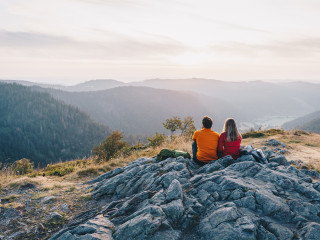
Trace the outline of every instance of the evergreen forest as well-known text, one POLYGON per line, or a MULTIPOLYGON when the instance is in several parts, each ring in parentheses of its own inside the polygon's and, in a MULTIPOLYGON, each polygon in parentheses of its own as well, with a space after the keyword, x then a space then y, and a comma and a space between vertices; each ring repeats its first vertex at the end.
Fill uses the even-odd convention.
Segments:
POLYGON ((69 160, 84 157, 89 155, 93 147, 110 134, 110 130, 106 127, 100 124, 96 123, 85 113, 76 108, 66 104, 53 98, 47 93, 43 93, 31 90, 29 87, 25 87, 17 84, 8 84, 0 83, 0 166, 6 165, 22 158, 30 159, 37 166, 43 167, 50 163, 69 160))

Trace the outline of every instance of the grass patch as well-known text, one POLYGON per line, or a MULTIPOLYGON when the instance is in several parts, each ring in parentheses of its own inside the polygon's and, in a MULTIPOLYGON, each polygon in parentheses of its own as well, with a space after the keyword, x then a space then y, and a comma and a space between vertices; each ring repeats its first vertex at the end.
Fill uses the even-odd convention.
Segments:
POLYGON ((89 168, 87 169, 78 171, 77 174, 80 178, 88 177, 92 177, 100 175, 99 174, 98 170, 93 168, 89 168))
POLYGON ((0 199, 5 202, 14 202, 16 198, 17 199, 20 197, 17 195, 13 195, 15 194, 6 196, 4 198, 0 199))
POLYGON ((293 135, 299 135, 297 136, 304 135, 309 135, 311 134, 307 132, 302 130, 295 130, 291 133, 293 133, 293 135))
POLYGON ((33 192, 31 195, 31 200, 38 200, 47 196, 48 196, 48 193, 38 192, 33 192))
POLYGON ((266 136, 263 132, 259 131, 251 131, 249 132, 243 133, 242 136, 243 139, 250 138, 261 138, 266 136))
POLYGON ((292 139, 287 142, 289 143, 304 143, 300 140, 296 139, 292 139))
POLYGON ((292 165, 298 169, 303 169, 313 171, 318 171, 316 172, 320 173, 320 169, 316 168, 314 165, 310 164, 305 164, 301 165, 292 165))
POLYGON ((37 184, 38 186, 38 182, 30 180, 27 178, 24 177, 22 178, 10 183, 9 186, 9 187, 13 189, 26 188, 26 189, 29 188, 34 188, 37 184))
POLYGON ((284 130, 280 129, 276 129, 260 130, 255 131, 253 129, 249 131, 242 134, 242 138, 244 139, 249 138, 260 138, 270 136, 281 134, 284 135, 286 132, 284 130))
POLYGON ((92 196, 90 194, 86 194, 81 196, 80 195, 79 200, 85 201, 89 201, 92 200, 92 196))
POLYGON ((76 188, 73 186, 71 187, 64 191, 67 192, 74 192, 76 188))
POLYGON ((53 176, 57 176, 61 177, 71 173, 75 170, 75 168, 74 166, 70 166, 62 164, 59 164, 55 165, 49 165, 43 172, 46 174, 44 175, 53 176))
POLYGON ((317 145, 315 144, 309 143, 305 143, 306 146, 313 147, 317 147, 317 145))

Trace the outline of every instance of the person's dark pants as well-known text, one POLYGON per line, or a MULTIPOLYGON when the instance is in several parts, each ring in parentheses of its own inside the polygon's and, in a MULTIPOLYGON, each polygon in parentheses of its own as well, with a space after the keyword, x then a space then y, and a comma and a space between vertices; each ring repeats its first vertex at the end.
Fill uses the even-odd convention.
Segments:
POLYGON ((195 140, 194 140, 192 144, 193 157, 193 161, 199 165, 202 166, 206 164, 207 163, 202 162, 197 159, 197 144, 195 140))

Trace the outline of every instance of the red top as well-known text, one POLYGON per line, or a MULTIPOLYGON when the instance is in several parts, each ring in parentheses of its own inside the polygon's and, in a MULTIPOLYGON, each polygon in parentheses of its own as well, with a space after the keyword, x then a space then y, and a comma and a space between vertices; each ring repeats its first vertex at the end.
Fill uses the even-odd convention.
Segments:
POLYGON ((237 159, 240 155, 240 149, 241 139, 241 135, 237 141, 233 141, 229 142, 226 140, 226 136, 225 132, 220 135, 218 146, 218 153, 222 155, 222 157, 229 155, 231 155, 233 159, 237 159))

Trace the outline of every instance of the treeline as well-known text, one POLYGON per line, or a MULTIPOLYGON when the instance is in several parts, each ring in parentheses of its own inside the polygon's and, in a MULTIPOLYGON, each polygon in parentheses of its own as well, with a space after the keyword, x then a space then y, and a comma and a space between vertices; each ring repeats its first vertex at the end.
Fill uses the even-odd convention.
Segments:
POLYGON ((108 135, 110 134, 110 130, 106 127, 92 121, 88 115, 76 108, 65 104, 51 97, 49 94, 32 91, 30 88, 15 84, 6 84, 0 83, 0 162, 6 164, 22 158, 28 158, 37 165, 44 166, 49 163, 74 159, 84 157, 90 154, 92 148, 108 135))

